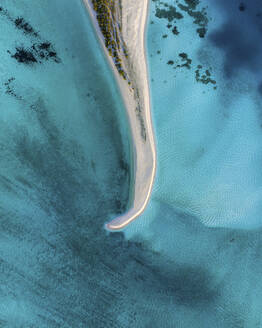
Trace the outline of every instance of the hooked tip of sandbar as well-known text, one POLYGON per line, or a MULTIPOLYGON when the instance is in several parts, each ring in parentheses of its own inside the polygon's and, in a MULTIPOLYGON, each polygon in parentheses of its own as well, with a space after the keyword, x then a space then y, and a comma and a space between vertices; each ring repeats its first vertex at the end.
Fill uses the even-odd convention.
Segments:
POLYGON ((130 222, 119 222, 119 218, 117 218, 107 223, 105 223, 105 229, 112 232, 113 231, 117 231, 121 230, 127 226, 130 222))
POLYGON ((105 224, 105 229, 112 232, 112 231, 116 231, 121 230, 124 228, 134 220, 141 214, 141 211, 136 211, 135 214, 133 209, 130 209, 130 210, 123 214, 117 217, 109 222, 105 224))
POLYGON ((108 231, 110 232, 117 231, 121 230, 121 228, 117 226, 115 226, 110 223, 105 223, 104 228, 108 231))

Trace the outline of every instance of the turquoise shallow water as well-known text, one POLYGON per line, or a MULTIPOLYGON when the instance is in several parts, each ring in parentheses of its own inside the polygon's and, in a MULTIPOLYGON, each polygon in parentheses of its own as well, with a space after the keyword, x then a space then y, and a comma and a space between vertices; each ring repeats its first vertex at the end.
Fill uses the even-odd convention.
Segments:
POLYGON ((104 292, 103 280, 105 264, 101 262, 106 251, 102 249, 112 247, 103 241, 107 238, 102 226, 110 213, 119 213, 125 210, 128 195, 129 177, 129 163, 127 148, 127 126, 124 119, 124 109, 110 69, 107 64, 81 1, 48 1, 44 3, 10 0, 1 2, 0 18, 1 32, 0 43, 1 59, 0 69, 1 101, 1 128, 0 137, 1 159, 0 195, 1 201, 1 230, 0 253, 1 260, 0 327, 59 327, 106 326, 102 314, 106 309, 110 296, 102 296, 103 312, 95 302, 100 302, 100 292, 104 292), (97 310, 101 314, 97 319, 93 319, 97 310), (96 253, 102 254, 95 261, 96 253), (103 245, 99 246, 99 237, 103 245))
POLYGON ((155 17, 169 9, 156 1, 152 7, 152 23, 149 34, 149 47, 153 97, 155 121, 159 153, 159 165, 156 196, 159 201, 167 202, 199 218, 207 226, 237 228, 255 228, 261 226, 261 183, 260 162, 262 154, 260 148, 262 134, 260 118, 261 105, 260 82, 260 70, 254 67, 259 66, 256 52, 261 51, 260 46, 247 52, 246 48, 252 49, 253 44, 245 38, 244 34, 252 34, 254 39, 260 24, 257 16, 256 4, 251 5, 244 11, 240 11, 237 0, 230 5, 212 3, 203 1, 195 8, 188 6, 176 8, 183 18, 171 21, 163 17, 155 17), (197 31, 203 24, 207 30, 205 38, 199 37, 197 31), (200 23, 196 24, 192 12, 197 16, 200 23), (173 26, 177 27, 178 35, 172 33, 173 26), (250 19, 258 19, 251 24, 250 19), (223 12, 228 8, 230 14, 223 12), (168 28, 169 23, 172 27, 168 28))
POLYGON ((241 4, 237 1, 216 3, 212 1, 178 1, 175 6, 173 1, 152 1, 148 34, 148 49, 154 121, 158 154, 158 171, 150 204, 143 216, 125 231, 129 239, 139 234, 149 242, 154 251, 160 253, 170 265, 166 277, 172 296, 158 307, 158 311, 165 314, 166 319, 158 326, 169 327, 261 327, 261 296, 260 292, 261 278, 261 173, 261 113, 260 64, 257 55, 261 50, 259 43, 255 44, 247 37, 252 35, 252 40, 260 36, 261 26, 258 2, 241 4), (200 33, 199 28, 205 28, 205 37, 200 33))
POLYGON ((127 203, 129 179, 128 137, 123 104, 109 67, 104 57, 81 1, 53 0, 44 3, 8 0, 1 2, 0 15, 1 37, 0 89, 1 121, 0 144, 1 149, 0 174, 0 327, 106 327, 261 328, 261 251, 262 247, 260 209, 261 190, 260 151, 261 126, 260 44, 246 37, 260 38, 260 13, 255 0, 251 5, 237 2, 191 1, 166 2, 167 7, 155 0, 151 4, 147 39, 153 118, 157 142, 158 170, 151 200, 146 212, 123 232, 108 234, 102 226, 111 214, 124 212, 127 203))

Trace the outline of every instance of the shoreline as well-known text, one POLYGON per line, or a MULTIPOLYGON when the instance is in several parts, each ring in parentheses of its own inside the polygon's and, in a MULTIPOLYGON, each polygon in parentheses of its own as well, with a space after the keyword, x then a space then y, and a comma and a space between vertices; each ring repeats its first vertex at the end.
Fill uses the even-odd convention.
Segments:
POLYGON ((105 225, 106 229, 111 230, 119 230, 125 227, 139 216, 145 210, 151 195, 156 169, 156 153, 151 112, 150 95, 148 77, 148 70, 146 58, 146 31, 149 8, 149 0, 146 0, 140 3, 134 0, 122 0, 121 5, 122 9, 121 16, 121 30, 114 32, 114 36, 117 32, 121 33, 120 37, 124 40, 124 45, 126 49, 119 49, 117 55, 121 60, 121 70, 124 69, 125 78, 120 73, 116 62, 105 45, 106 41, 96 18, 96 13, 90 0, 82 0, 88 11, 99 40, 102 47, 112 69, 123 99, 130 128, 131 158, 132 163, 130 192, 129 201, 129 209, 124 213, 105 225), (133 25, 128 24, 127 21, 131 21, 133 25))

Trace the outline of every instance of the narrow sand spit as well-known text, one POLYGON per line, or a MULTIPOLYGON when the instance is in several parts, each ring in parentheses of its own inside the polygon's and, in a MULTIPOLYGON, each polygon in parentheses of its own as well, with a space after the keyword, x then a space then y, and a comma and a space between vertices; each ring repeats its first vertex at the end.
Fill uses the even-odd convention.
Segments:
POLYGON ((150 102, 145 45, 145 34, 147 19, 149 0, 83 0, 84 3, 89 13, 103 48, 112 67, 120 89, 125 105, 129 122, 130 128, 132 148, 131 150, 132 168, 132 183, 130 193, 129 210, 125 213, 105 225, 108 230, 115 230, 122 229, 141 214, 144 210, 150 197, 156 169, 156 154, 150 107, 150 102))

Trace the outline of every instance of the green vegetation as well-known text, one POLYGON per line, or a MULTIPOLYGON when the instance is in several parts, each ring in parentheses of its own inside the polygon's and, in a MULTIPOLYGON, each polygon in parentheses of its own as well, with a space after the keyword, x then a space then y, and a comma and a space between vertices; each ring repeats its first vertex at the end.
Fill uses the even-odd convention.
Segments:
POLYGON ((104 37, 104 42, 109 54, 113 59, 116 67, 120 75, 126 80, 128 79, 127 74, 123 68, 122 61, 120 55, 121 51, 125 57, 128 58, 128 54, 123 40, 121 38, 121 25, 118 21, 116 16, 117 14, 117 8, 119 7, 121 12, 121 1, 109 0, 92 0, 93 8, 96 13, 96 17, 101 31, 104 37))

